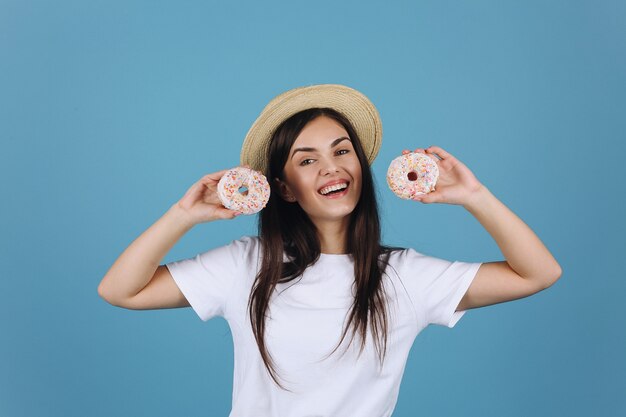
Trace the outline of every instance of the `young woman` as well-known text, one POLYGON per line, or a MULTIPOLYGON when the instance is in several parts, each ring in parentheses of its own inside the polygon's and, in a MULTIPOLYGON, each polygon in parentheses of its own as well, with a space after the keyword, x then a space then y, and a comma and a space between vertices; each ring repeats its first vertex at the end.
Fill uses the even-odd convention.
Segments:
POLYGON ((395 405, 407 356, 415 337, 430 323, 453 327, 466 310, 525 297, 551 286, 561 275, 560 266, 531 229, 489 192, 463 163, 438 146, 414 150, 433 157, 441 173, 434 192, 416 198, 423 203, 459 204, 472 213, 498 243, 506 261, 479 263, 453 262, 427 256, 410 249, 382 247, 374 185, 369 165, 375 158, 381 142, 382 130, 377 110, 360 92, 341 85, 319 85, 299 88, 283 93, 268 104, 247 134, 242 151, 242 163, 264 172, 272 186, 269 203, 259 214, 259 237, 244 237, 229 244, 180 261, 158 265, 177 240, 196 224, 235 217, 240 214, 223 208, 216 194, 217 183, 225 171, 206 175, 122 253, 101 282, 98 293, 111 304, 130 309, 192 307, 203 321, 219 315, 227 319, 234 339, 235 359, 232 416, 390 416, 395 405))

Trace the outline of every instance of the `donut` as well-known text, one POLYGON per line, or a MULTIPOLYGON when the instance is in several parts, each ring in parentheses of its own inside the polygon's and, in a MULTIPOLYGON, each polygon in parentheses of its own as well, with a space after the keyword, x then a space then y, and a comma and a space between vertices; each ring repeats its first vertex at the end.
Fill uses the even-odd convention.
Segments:
POLYGON ((221 178, 218 184, 217 190, 218 196, 221 202, 226 208, 246 214, 253 214, 258 212, 265 207, 269 199, 270 191, 270 186, 265 176, 259 172, 245 167, 237 167, 227 171, 221 178))
POLYGON ((393 160, 389 166, 387 174, 387 183, 391 190, 399 197, 403 199, 411 199, 418 195, 426 194, 435 190, 435 185, 439 175, 439 170, 437 164, 434 159, 425 154, 417 152, 413 152, 398 157, 393 160))

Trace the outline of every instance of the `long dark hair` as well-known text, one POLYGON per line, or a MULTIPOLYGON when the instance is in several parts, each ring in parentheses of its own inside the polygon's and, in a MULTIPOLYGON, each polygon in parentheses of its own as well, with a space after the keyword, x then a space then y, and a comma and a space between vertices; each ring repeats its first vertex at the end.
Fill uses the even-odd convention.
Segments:
POLYGON ((302 130, 309 122, 320 116, 327 116, 339 122, 348 133, 361 166, 362 176, 361 196, 351 216, 347 240, 347 250, 354 260, 355 296, 341 339, 331 354, 340 346, 352 325, 350 344, 358 330, 361 340, 359 357, 366 343, 368 323, 371 327, 379 361, 383 363, 387 347, 388 312, 382 278, 383 272, 387 264, 390 248, 381 245, 380 223, 372 174, 360 141, 349 120, 340 113, 331 108, 312 108, 295 114, 281 124, 274 133, 268 149, 269 165, 265 173, 272 187, 269 202, 260 213, 258 226, 263 250, 262 264, 254 282, 248 303, 249 314, 253 331, 261 356, 270 375, 278 386, 286 390, 278 380, 274 362, 265 345, 265 320, 270 298, 277 284, 290 282, 301 275, 307 267, 317 261, 321 252, 321 247, 315 226, 299 204, 289 203, 282 199, 275 178, 284 179, 283 172, 291 147, 302 130), (284 263, 284 253, 291 260, 284 263))

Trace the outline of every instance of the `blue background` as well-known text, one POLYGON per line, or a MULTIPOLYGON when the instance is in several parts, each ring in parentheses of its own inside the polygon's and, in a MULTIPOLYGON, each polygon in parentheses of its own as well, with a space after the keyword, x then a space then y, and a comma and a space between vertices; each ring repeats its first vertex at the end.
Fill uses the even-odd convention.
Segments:
MULTIPOLYGON (((619 1, 429 1, 381 2, 41 1, 0 0, 0 180, 1 188, 0 373, 0 416, 226 416, 230 410, 233 358, 231 334, 224 319, 201 322, 191 309, 133 311, 112 307, 97 295, 97 285, 121 252, 205 174, 237 165, 243 137, 268 100, 289 88, 320 83, 341 83, 362 91, 377 105, 383 121, 384 142, 373 168, 380 196, 385 243, 406 246, 443 259, 485 262, 503 259, 498 247, 481 225, 462 207, 404 201, 394 197, 383 180, 388 164, 402 149, 439 145, 460 159, 504 203, 529 224, 563 266, 563 276, 553 287, 530 298, 470 311, 454 329, 431 326, 417 338, 409 358, 394 416, 617 416, 626 414, 626 320, 622 305, 626 285, 617 263, 624 257, 626 233, 623 158, 626 136, 626 3, 619 1)), ((184 258, 256 231, 256 217, 198 225, 182 238, 161 263, 184 258)))

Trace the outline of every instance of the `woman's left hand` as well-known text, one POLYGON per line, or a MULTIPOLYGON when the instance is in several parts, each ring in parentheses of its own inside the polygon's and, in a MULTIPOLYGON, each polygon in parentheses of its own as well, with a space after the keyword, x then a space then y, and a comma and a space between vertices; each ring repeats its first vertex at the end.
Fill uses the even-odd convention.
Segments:
MULTIPOLYGON (((436 145, 425 149, 419 148, 414 151, 426 154, 436 161, 439 169, 439 177, 435 186, 435 190, 429 193, 415 196, 413 200, 425 203, 441 203, 461 205, 465 205, 480 191, 483 186, 469 169, 459 160, 452 155, 436 145)), ((404 150, 402 154, 411 153, 407 150, 404 150)))

